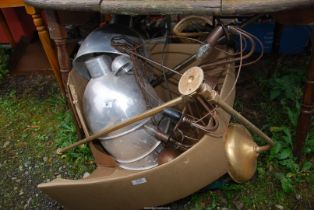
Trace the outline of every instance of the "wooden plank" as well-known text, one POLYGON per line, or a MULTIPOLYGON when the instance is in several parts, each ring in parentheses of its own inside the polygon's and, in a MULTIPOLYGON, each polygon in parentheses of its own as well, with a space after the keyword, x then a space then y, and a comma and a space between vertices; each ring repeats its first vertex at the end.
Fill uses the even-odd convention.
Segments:
POLYGON ((39 8, 53 9, 60 10, 68 10, 87 11, 99 11, 99 5, 101 1, 102 0, 25 0, 25 3, 39 8))
POLYGON ((222 13, 225 14, 239 14, 262 13, 267 13, 281 11, 285 10, 305 7, 310 6, 314 6, 314 0, 222 0, 222 13))
POLYGON ((101 13, 114 14, 129 14, 133 15, 140 14, 195 14, 204 15, 217 14, 220 12, 221 4, 221 0, 196 0, 192 1, 190 0, 103 0, 101 4, 101 13))
POLYGON ((229 15, 257 13, 266 13, 280 11, 297 8, 306 7, 312 5, 314 6, 314 0, 25 0, 26 3, 40 8, 45 8, 61 10, 95 11, 101 11, 102 13, 113 14, 130 14, 134 15, 147 14, 180 14, 215 15, 221 14, 224 15, 229 15))

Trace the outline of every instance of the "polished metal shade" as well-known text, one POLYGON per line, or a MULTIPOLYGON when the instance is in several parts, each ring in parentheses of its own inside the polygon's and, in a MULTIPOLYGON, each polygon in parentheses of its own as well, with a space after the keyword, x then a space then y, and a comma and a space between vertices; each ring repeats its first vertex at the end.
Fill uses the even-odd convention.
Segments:
MULTIPOLYGON (((84 62, 91 76, 91 78, 85 89, 83 97, 83 109, 85 118, 88 126, 92 133, 96 133, 103 128, 112 126, 144 112, 147 108, 150 100, 146 101, 139 86, 136 81, 134 74, 129 74, 125 71, 121 71, 118 75, 115 75, 111 68, 112 64, 111 58, 106 54, 102 54, 89 59, 84 62)), ((150 123, 150 117, 135 123, 131 124, 107 135, 99 138, 103 146, 116 160, 122 168, 133 170, 142 170, 154 167, 159 164, 157 162, 158 155, 157 148, 162 148, 161 142, 157 140, 154 136, 148 133, 143 126, 150 123)), ((156 95, 152 91, 149 95, 156 95)), ((146 88, 145 91, 149 91, 150 88, 146 88)), ((116 56, 113 61, 120 57, 116 56)))
POLYGON ((247 129, 243 126, 239 124, 230 124, 225 135, 225 150, 226 154, 229 164, 228 172, 232 179, 236 182, 241 183, 247 181, 252 178, 256 171, 257 159, 258 155, 257 150, 258 146, 253 140, 251 135, 247 129))
POLYGON ((86 67, 85 63, 88 59, 92 58, 97 54, 105 54, 114 56, 123 54, 112 46, 111 42, 114 37, 123 36, 127 37, 130 40, 137 42, 142 42, 142 39, 140 39, 138 34, 130 29, 124 26, 114 24, 116 25, 108 25, 104 27, 95 30, 88 35, 82 43, 73 61, 73 69, 85 78, 89 80, 91 77, 86 67))

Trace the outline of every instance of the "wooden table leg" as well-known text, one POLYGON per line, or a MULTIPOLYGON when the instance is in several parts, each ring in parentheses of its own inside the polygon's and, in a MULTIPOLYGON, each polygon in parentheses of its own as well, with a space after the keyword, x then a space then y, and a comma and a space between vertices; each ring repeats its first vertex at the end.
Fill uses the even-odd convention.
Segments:
POLYGON ((0 8, 0 26, 2 29, 5 35, 8 39, 9 42, 12 47, 15 47, 16 43, 10 29, 8 24, 7 23, 2 11, 1 10, 0 8))
MULTIPOLYGON (((67 34, 65 28, 60 22, 57 14, 56 11, 47 10, 46 15, 48 27, 50 33, 50 37, 54 40, 55 43, 57 48, 57 52, 58 60, 60 68, 61 75, 64 86, 67 87, 68 77, 68 75, 71 69, 71 66, 69 56, 67 49, 67 41, 66 43, 67 34)), ((71 100, 70 94, 68 92, 68 88, 66 88, 66 96, 69 101, 67 101, 73 115, 72 115, 74 119, 77 132, 77 136, 78 135, 80 139, 83 135, 82 130, 82 126, 79 119, 78 115, 73 104, 71 100)))
POLYGON ((274 33, 273 37, 272 52, 271 60, 272 64, 272 68, 269 68, 267 74, 267 78, 271 78, 272 76, 276 74, 276 70, 278 65, 278 60, 280 56, 279 55, 280 46, 280 42, 282 34, 283 26, 282 24, 275 22, 274 33))
POLYGON ((293 149, 294 154, 299 160, 302 158, 304 145, 310 129, 311 125, 311 115, 313 114, 314 108, 314 32, 312 32, 312 53, 308 72, 308 76, 305 87, 304 91, 303 102, 300 113, 296 133, 296 138, 294 144, 294 151, 293 149))
POLYGON ((67 49, 66 45, 66 41, 67 35, 65 28, 60 22, 57 14, 56 11, 48 10, 46 11, 48 26, 51 38, 53 39, 55 43, 57 48, 57 52, 60 69, 61 74, 64 86, 65 85, 66 86, 68 78, 68 75, 71 69, 71 66, 67 49))
POLYGON ((65 86, 63 82, 62 81, 61 75, 57 58, 56 54, 52 46, 50 39, 49 34, 45 27, 42 19, 40 15, 37 10, 33 7, 25 5, 26 12, 30 15, 31 15, 35 26, 39 36, 41 43, 46 54, 48 60, 53 71, 55 77, 61 89, 63 94, 65 94, 65 86))

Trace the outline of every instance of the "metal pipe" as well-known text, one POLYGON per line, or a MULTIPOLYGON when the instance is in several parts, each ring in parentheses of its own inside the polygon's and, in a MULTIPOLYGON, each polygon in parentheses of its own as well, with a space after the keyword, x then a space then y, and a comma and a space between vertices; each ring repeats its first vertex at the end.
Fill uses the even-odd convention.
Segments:
POLYGON ((271 148, 271 145, 266 145, 262 146, 257 146, 255 149, 256 152, 259 153, 267 151, 271 148))
POLYGON ((77 142, 63 148, 58 148, 57 150, 57 154, 61 154, 73 148, 78 146, 92 141, 100 137, 105 135, 122 128, 131 124, 135 123, 144 119, 152 116, 162 111, 166 108, 172 107, 179 104, 183 103, 187 100, 188 100, 189 96, 181 96, 179 97, 174 99, 159 106, 153 108, 143 113, 121 122, 115 125, 108 127, 104 128, 88 137, 78 141, 77 142))
MULTIPOLYGON (((261 17, 265 15, 263 14, 259 14, 261 15, 256 15, 252 17, 241 23, 239 27, 243 29, 243 28, 259 19, 261 17)), ((225 36, 221 37, 218 41, 219 42, 223 41, 226 37, 227 36, 225 36)), ((234 18, 238 17, 240 16, 234 16, 234 18)))
POLYGON ((210 34, 207 38, 207 43, 211 49, 217 44, 220 38, 224 35, 224 31, 223 26, 219 25, 221 26, 216 27, 210 34))
MULTIPOLYGON (((179 72, 192 63, 196 60, 200 60, 206 56, 211 53, 211 52, 217 44, 220 38, 224 35, 224 31, 222 26, 218 26, 208 35, 207 39, 207 43, 201 46, 197 52, 186 59, 185 60, 174 67, 173 70, 179 72)), ((167 73, 165 77, 161 76, 159 77, 150 84, 154 87, 155 87, 159 85, 166 79, 168 79, 175 75, 176 74, 172 71, 167 73)))
POLYGON ((221 107, 228 113, 234 117, 236 119, 242 123, 252 131, 269 143, 271 145, 275 144, 274 143, 273 140, 269 137, 263 132, 248 120, 238 112, 235 110, 225 102, 219 97, 217 97, 212 101, 217 104, 221 107))
POLYGON ((163 68, 176 74, 183 75, 174 70, 155 61, 144 56, 134 52, 133 51, 126 48, 122 48, 122 50, 126 51, 126 52, 131 54, 144 60, 155 65, 163 68))
POLYGON ((252 123, 243 116, 238 112, 235 110, 228 104, 223 100, 221 98, 219 94, 215 91, 211 89, 208 85, 204 84, 203 84, 199 93, 200 94, 206 97, 209 101, 214 103, 218 105, 225 111, 229 114, 231 115, 237 120, 242 123, 252 131, 262 138, 272 146, 274 144, 273 140, 269 137, 252 123))

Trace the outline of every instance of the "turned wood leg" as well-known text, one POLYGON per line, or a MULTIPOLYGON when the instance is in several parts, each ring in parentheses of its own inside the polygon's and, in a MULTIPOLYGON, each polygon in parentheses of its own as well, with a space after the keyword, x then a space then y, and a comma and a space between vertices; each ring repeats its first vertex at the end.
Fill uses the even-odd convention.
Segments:
MULTIPOLYGON (((67 45, 66 41, 67 35, 66 31, 64 27, 60 22, 57 14, 55 11, 47 10, 46 13, 48 27, 50 34, 50 36, 54 41, 56 45, 57 51, 57 55, 60 68, 61 75, 62 81, 65 87, 67 87, 68 77, 68 75, 71 69, 71 66, 69 57, 67 49, 67 45)), ((71 99, 68 88, 66 88, 66 96, 68 100, 70 100, 68 104, 71 109, 74 119, 77 130, 77 134, 81 139, 82 135, 82 126, 79 119, 78 115, 72 102, 71 99)))
POLYGON ((0 11, 0 27, 2 28, 5 35, 7 37, 9 42, 12 47, 15 47, 16 43, 12 34, 9 27, 3 14, 1 8, 0 11))
POLYGON ((312 32, 312 52, 308 73, 308 75, 304 90, 303 102, 300 113, 296 133, 296 138, 294 144, 294 149, 293 151, 295 156, 299 159, 301 159, 303 154, 303 150, 306 138, 307 138, 311 125, 311 115, 313 114, 314 108, 314 32, 312 32))
POLYGON ((68 75, 71 69, 71 66, 67 49, 66 44, 67 33, 66 32, 65 27, 61 24, 55 11, 48 10, 46 11, 48 26, 51 38, 53 39, 56 45, 58 58, 62 80, 63 80, 63 84, 66 86, 68 78, 68 75))
POLYGON ((56 54, 52 46, 48 31, 47 31, 42 19, 40 15, 37 10, 33 7, 25 5, 25 7, 27 14, 31 15, 35 26, 37 31, 42 45, 48 60, 53 71, 55 77, 61 89, 63 94, 65 94, 65 86, 63 82, 62 81, 61 75, 57 58, 56 54))

